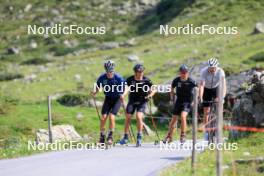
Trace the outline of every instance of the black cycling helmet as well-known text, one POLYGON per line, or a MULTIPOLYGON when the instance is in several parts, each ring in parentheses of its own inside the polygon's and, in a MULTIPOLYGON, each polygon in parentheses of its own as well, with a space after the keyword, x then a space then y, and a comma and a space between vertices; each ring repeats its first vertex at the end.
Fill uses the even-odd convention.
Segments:
POLYGON ((182 64, 179 69, 180 72, 188 72, 189 69, 188 69, 187 65, 183 64, 182 64))
POLYGON ((136 72, 143 72, 145 69, 143 65, 141 64, 136 64, 133 69, 135 73, 136 72))
POLYGON ((107 73, 108 72, 113 72, 114 71, 115 63, 113 61, 109 60, 104 63, 104 67, 107 73))

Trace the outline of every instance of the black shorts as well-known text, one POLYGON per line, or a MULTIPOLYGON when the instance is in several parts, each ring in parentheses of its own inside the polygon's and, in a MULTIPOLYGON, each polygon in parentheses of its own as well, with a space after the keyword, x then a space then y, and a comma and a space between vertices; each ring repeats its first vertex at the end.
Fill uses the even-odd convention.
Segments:
POLYGON ((191 102, 185 102, 177 101, 176 99, 176 104, 175 102, 174 107, 172 113, 174 115, 180 115, 182 111, 184 111, 188 113, 190 112, 191 108, 191 102))
POLYGON ((102 111, 101 110, 102 115, 107 114, 107 115, 111 113, 112 114, 116 115, 118 112, 121 106, 121 102, 119 97, 115 98, 107 97, 106 96, 103 104, 102 111))
MULTIPOLYGON (((207 89, 209 88, 204 88, 203 101, 214 101, 214 100, 217 96, 217 88, 207 89)), ((203 102, 203 107, 208 107, 212 104, 211 103, 205 102, 204 104, 203 102)))
POLYGON ((129 100, 129 101, 126 108, 126 112, 129 114, 134 114, 135 111, 140 112, 141 112, 145 113, 146 105, 147 105, 147 101, 133 101, 129 100))

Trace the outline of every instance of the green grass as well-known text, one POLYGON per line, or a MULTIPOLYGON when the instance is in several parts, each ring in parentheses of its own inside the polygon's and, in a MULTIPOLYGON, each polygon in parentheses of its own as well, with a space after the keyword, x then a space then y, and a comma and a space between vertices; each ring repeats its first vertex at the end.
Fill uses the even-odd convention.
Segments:
MULTIPOLYGON (((230 70, 235 73, 254 67, 264 67, 264 63, 262 58, 264 35, 250 35, 253 30, 255 23, 261 21, 264 14, 264 2, 257 0, 223 0, 219 1, 199 0, 187 5, 181 1, 165 0, 159 6, 166 9, 157 14, 152 12, 147 18, 137 17, 132 13, 124 16, 117 15, 116 11, 108 7, 98 8, 96 4, 91 5, 91 1, 80 0, 80 7, 73 5, 68 1, 46 1, 32 0, 20 1, 16 0, 11 2, 5 0, 1 1, 0 13, 6 22, 0 24, 1 31, 0 36, 4 40, 0 40, 0 73, 18 74, 27 77, 35 73, 38 77, 31 82, 21 79, 0 82, 0 93, 18 100, 19 104, 12 106, 4 106, 8 111, 0 115, 0 135, 2 139, 23 138, 23 141, 32 140, 38 128, 47 128, 47 112, 46 97, 52 94, 77 93, 88 94, 98 75, 103 72, 103 63, 106 58, 110 58, 117 63, 117 72, 126 77, 132 74, 133 64, 126 59, 129 54, 137 54, 146 67, 146 74, 157 84, 170 80, 177 75, 178 65, 192 59, 190 65, 197 64, 213 56, 219 57, 221 66, 230 70), (57 15, 45 11, 45 5, 50 9, 62 7, 65 9, 60 13, 69 21, 61 24, 66 25, 74 23, 87 26, 91 25, 95 26, 106 23, 110 26, 106 35, 102 36, 56 35, 46 39, 42 36, 28 36, 25 29, 28 24, 40 24, 41 19, 46 18, 50 21, 57 15), (174 26, 183 26, 188 23, 197 26, 204 24, 216 26, 237 26, 239 31, 238 35, 194 35, 160 36, 157 24, 164 23, 174 26), (84 49, 98 47, 103 41, 124 41, 134 36, 138 44, 132 47, 90 52, 86 51, 77 56, 71 53, 84 49), (6 55, 6 49, 12 46, 20 46, 21 52, 17 55, 6 55), (34 6, 21 20, 16 18, 29 2, 34 6), (75 47, 69 49, 62 44, 65 39, 76 40, 80 43, 75 47), (81 75, 81 82, 84 86, 83 90, 78 90, 79 82, 73 77, 77 74, 81 75), (38 49, 29 49, 28 45, 32 39, 38 43, 38 49), (124 33, 120 35, 113 35, 111 31, 115 28, 120 28, 124 33), (95 39, 97 43, 90 46, 85 43, 89 39, 95 39), (143 33, 137 33, 140 28, 148 29, 143 33), (8 9, 12 5, 14 9, 11 13, 8 9), (24 64, 20 63, 33 63, 41 65, 24 64), (96 20, 90 20, 92 15, 96 20), (42 63, 47 60, 51 63, 42 63), (44 60, 34 60, 40 58, 44 60), (42 67, 46 68, 44 72, 42 67)), ((82 107, 65 107, 53 101, 54 124, 61 124, 65 123, 74 125, 79 134, 88 134, 97 139, 98 135, 98 123, 95 110, 90 108, 82 107), (84 117, 83 121, 77 121, 75 117, 78 112, 82 112, 84 117)), ((124 118, 117 118, 117 131, 122 131, 124 118)), ((119 0, 112 0, 112 6, 117 6, 125 1, 119 0)), ((166 127, 160 126, 162 135, 165 135, 166 127)), ((101 93, 98 98, 102 99, 103 95, 101 93)), ((116 135, 119 139, 121 133, 116 135)), ((0 100, 0 108, 3 107, 0 100)), ((9 153, 13 153, 11 148, 9 153)))
MULTIPOLYGON (((238 150, 233 151, 231 150, 229 151, 227 150, 223 152, 223 164, 225 167, 224 171, 224 175, 232 175, 257 176, 264 175, 256 170, 263 166, 263 162, 262 164, 258 164, 254 162, 249 164, 239 164, 235 162, 235 160, 242 159, 252 159, 263 156, 264 139, 264 135, 261 133, 257 134, 252 134, 246 138, 236 141, 232 141, 238 143, 238 150)), ((214 151, 206 150, 205 152, 198 154, 197 162, 196 164, 195 175, 199 176, 206 175, 216 175, 216 152, 214 151)), ((161 176, 167 176, 178 175, 187 176, 192 175, 191 164, 191 157, 182 162, 164 169, 161 174, 161 176)))

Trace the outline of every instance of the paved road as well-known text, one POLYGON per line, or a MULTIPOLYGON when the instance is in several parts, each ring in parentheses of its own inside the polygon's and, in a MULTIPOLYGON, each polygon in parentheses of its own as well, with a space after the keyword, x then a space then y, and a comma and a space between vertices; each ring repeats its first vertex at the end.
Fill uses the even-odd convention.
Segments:
MULTIPOLYGON (((165 167, 178 162, 191 155, 191 149, 183 150, 184 149, 177 150, 175 146, 179 143, 175 141, 175 145, 171 145, 171 150, 160 149, 159 145, 154 146, 154 144, 145 144, 139 148, 132 146, 116 146, 107 150, 71 150, 65 151, 49 152, 21 158, 0 160, 0 176, 70 176, 74 175, 83 176, 91 175, 96 176, 125 176, 147 176, 158 175, 161 170, 165 167)), ((191 145, 191 141, 187 141, 188 146, 191 145)), ((199 144, 201 144, 200 140, 199 144)))

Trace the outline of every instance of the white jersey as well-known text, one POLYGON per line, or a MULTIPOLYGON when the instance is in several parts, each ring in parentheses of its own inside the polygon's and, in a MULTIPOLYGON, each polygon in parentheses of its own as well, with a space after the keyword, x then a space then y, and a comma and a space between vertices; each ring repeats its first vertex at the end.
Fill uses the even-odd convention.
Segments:
POLYGON ((208 67, 206 67, 202 69, 201 74, 201 81, 205 81, 205 88, 206 88, 210 89, 215 88, 219 86, 221 77, 224 77, 225 79, 225 74, 222 68, 217 67, 216 72, 213 74, 209 72, 208 71, 208 67))

